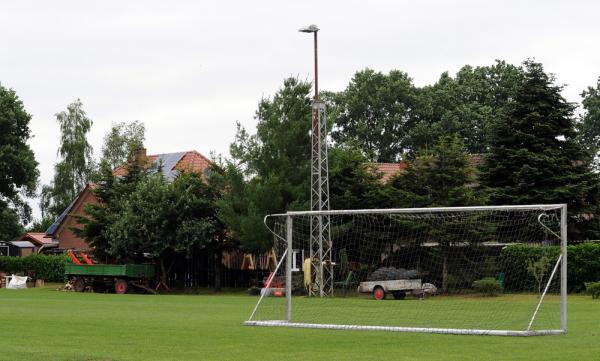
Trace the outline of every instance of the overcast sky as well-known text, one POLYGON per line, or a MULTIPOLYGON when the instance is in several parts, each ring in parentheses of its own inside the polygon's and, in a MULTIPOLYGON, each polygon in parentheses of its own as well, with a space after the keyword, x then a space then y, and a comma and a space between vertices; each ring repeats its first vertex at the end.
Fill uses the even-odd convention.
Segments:
POLYGON ((314 23, 320 27, 320 88, 328 90, 342 90, 356 71, 366 67, 386 72, 393 68, 406 71, 418 86, 434 83, 444 70, 454 74, 462 65, 490 65, 496 58, 517 64, 531 56, 542 62, 548 71, 556 74, 559 83, 567 85, 563 95, 570 101, 580 101, 579 93, 600 76, 600 25, 598 21, 600 2, 596 1, 322 1, 97 1, 0 1, 0 83, 17 91, 32 119, 30 126, 34 135, 30 143, 39 163, 42 184, 52 179, 59 134, 54 115, 78 97, 94 124, 89 138, 98 156, 103 137, 113 122, 142 120, 147 128, 146 146, 150 154, 192 150, 208 155, 213 150, 226 155, 235 132, 235 122, 239 121, 252 132, 255 126, 254 113, 259 99, 275 93, 286 76, 298 76, 309 81, 312 77, 312 38, 296 31, 299 27, 314 23))

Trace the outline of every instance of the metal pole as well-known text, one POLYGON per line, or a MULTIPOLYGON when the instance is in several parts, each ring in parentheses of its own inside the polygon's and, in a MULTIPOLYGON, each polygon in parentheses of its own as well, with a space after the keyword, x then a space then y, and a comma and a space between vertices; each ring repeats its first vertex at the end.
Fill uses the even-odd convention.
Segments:
POLYGON ((315 85, 315 90, 314 99, 317 100, 319 99, 318 86, 318 47, 317 34, 316 30, 313 34, 314 34, 314 63, 315 81, 314 79, 315 85))
MULTIPOLYGON (((318 203, 318 210, 323 211, 322 168, 322 152, 321 131, 321 111, 317 106, 317 110, 313 109, 315 113, 315 119, 317 123, 317 129, 318 131, 317 136, 319 140, 318 143, 318 157, 319 161, 318 174, 318 192, 319 196, 318 203)), ((324 297, 324 285, 325 279, 323 271, 323 219, 322 215, 318 215, 318 225, 319 237, 318 241, 319 245, 319 275, 320 279, 319 284, 319 293, 320 297, 324 297)), ((318 32, 314 32, 314 75, 315 89, 314 100, 319 101, 318 84, 318 32)))
POLYGON ((561 295, 560 299, 561 305, 561 320, 560 325, 562 330, 565 332, 567 331, 567 230, 567 205, 563 203, 561 211, 561 252, 562 256, 561 273, 561 295))
POLYGON ((559 255, 559 256, 550 276, 545 287, 543 292, 540 296, 539 300, 537 304, 534 312, 531 318, 526 331, 530 331, 541 305, 553 280, 559 265, 562 264, 562 255, 559 255))
POLYGON ((285 285, 286 293, 286 321, 291 322, 292 310, 292 260, 293 256, 292 245, 292 234, 293 220, 291 216, 287 216, 286 229, 287 249, 286 262, 286 287, 285 285))

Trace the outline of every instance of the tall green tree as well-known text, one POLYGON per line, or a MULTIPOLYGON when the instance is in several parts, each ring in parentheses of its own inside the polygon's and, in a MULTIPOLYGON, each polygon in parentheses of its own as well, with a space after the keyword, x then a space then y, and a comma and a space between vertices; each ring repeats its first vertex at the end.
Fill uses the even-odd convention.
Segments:
POLYGON ((533 204, 568 203, 569 219, 569 236, 575 239, 598 238, 599 178, 591 169, 588 153, 577 141, 573 113, 574 105, 566 101, 561 94, 562 87, 555 85, 554 77, 544 71, 542 64, 529 60, 524 63, 525 73, 525 80, 516 95, 505 118, 496 124, 490 151, 481 180, 492 189, 491 202, 495 204, 533 204))
POLYGON ((388 207, 420 208, 425 207, 446 207, 480 205, 485 203, 484 193, 475 187, 477 174, 476 169, 471 162, 464 142, 460 136, 443 136, 429 149, 420 151, 414 159, 408 160, 406 169, 392 177, 388 184, 389 193, 388 207))
MULTIPOLYGON (((588 151, 591 155, 597 158, 600 151, 600 78, 599 76, 596 87, 588 87, 581 95, 583 99, 582 102, 583 112, 577 125, 578 131, 578 138, 580 142, 588 151)), ((598 168, 598 163, 596 158, 595 167, 598 168)))
POLYGON ((509 103, 515 96, 523 80, 523 68, 502 61, 498 61, 490 66, 482 66, 474 67, 466 65, 460 69, 453 78, 447 72, 442 74, 440 78, 435 84, 418 89, 418 102, 413 111, 414 124, 411 128, 407 129, 408 135, 405 141, 405 147, 410 153, 433 146, 441 136, 457 134, 464 140, 468 153, 486 153, 489 149, 490 139, 494 123, 504 117, 509 103))
POLYGON ((67 110, 56 114, 56 120, 59 125, 61 134, 58 152, 60 159, 54 168, 55 173, 51 183, 42 187, 41 202, 41 209, 43 218, 49 217, 54 218, 64 210, 89 181, 96 166, 93 157, 93 150, 87 139, 88 134, 93 123, 91 119, 87 117, 81 101, 78 99, 67 106, 67 110))
POLYGON ((237 134, 230 148, 232 158, 226 167, 227 191, 220 203, 220 214, 224 221, 244 248, 254 250, 270 247, 271 240, 263 224, 264 215, 294 209, 308 209, 310 204, 310 154, 311 102, 310 95, 311 85, 294 78, 284 79, 283 87, 271 98, 262 99, 259 103, 255 118, 258 122, 256 134, 250 134, 238 124, 237 134))
MULTIPOLYGON (((414 159, 409 160, 405 171, 392 177, 388 185, 388 207, 409 207, 407 208, 469 206, 485 204, 486 200, 486 194, 482 188, 475 187, 477 176, 476 170, 471 162, 464 143, 460 136, 443 136, 431 149, 420 151, 414 159)), ((408 229, 414 229, 439 243, 439 251, 442 262, 442 290, 446 291, 448 287, 448 278, 451 271, 449 261, 449 255, 452 244, 463 242, 467 239, 479 239, 469 233, 476 234, 480 231, 474 224, 473 219, 468 217, 448 217, 440 218, 421 219, 417 222, 405 221, 404 227, 408 229), (463 232, 455 232, 459 228, 463 232)))
POLYGON ((366 209, 381 208, 382 194, 384 187, 381 179, 381 175, 373 164, 369 162, 368 158, 361 150, 344 145, 338 145, 329 150, 329 177, 330 203, 333 209, 366 209))
POLYGON ((34 154, 27 142, 31 137, 29 126, 31 117, 26 111, 22 102, 18 97, 16 91, 0 86, 0 240, 7 241, 17 237, 22 230, 22 224, 31 221, 31 210, 22 196, 34 196, 39 174, 34 154))
POLYGON ((108 239, 108 252, 118 260, 123 260, 139 257, 144 253, 149 253, 156 259, 161 269, 161 280, 165 283, 173 262, 172 256, 177 253, 192 255, 195 250, 206 249, 220 254, 221 248, 226 239, 225 227, 217 216, 216 200, 219 194, 215 188, 209 186, 199 175, 192 173, 183 173, 170 183, 158 172, 138 183, 134 191, 126 196, 126 201, 107 228, 105 233, 108 239))
POLYGON ((114 169, 125 164, 134 151, 142 147, 145 140, 145 124, 139 121, 134 121, 130 123, 121 122, 113 124, 110 131, 104 136, 104 143, 102 147, 102 152, 101 159, 106 160, 110 167, 114 169))
POLYGON ((332 133, 332 138, 338 143, 349 143, 363 150, 371 162, 393 162, 399 160, 405 146, 404 141, 408 131, 412 128, 414 120, 412 114, 416 106, 416 91, 411 78, 405 73, 397 70, 393 70, 386 74, 369 69, 365 69, 356 73, 345 90, 339 93, 329 95, 332 115, 335 124, 332 133))

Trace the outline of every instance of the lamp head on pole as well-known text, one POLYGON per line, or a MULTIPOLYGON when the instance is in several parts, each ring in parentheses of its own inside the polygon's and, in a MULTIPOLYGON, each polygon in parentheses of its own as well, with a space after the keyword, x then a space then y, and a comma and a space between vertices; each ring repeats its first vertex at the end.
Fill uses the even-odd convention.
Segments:
POLYGON ((315 25, 313 24, 306 27, 301 28, 298 30, 299 32, 308 33, 315 33, 319 31, 320 29, 315 25))

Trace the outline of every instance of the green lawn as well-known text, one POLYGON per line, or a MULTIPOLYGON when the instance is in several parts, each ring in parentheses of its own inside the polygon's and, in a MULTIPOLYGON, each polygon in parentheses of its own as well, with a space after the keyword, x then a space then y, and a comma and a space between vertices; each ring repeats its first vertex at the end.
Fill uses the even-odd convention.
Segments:
MULTIPOLYGON (((16 291, 0 289, 0 360, 266 360, 354 360, 359 359, 388 360, 600 360, 600 302, 588 296, 570 296, 569 301, 569 331, 567 335, 531 337, 468 336, 379 332, 371 331, 345 331, 252 327, 241 325, 255 304, 256 298, 239 294, 215 295, 123 295, 59 292, 48 287, 43 289, 32 289, 16 291)), ((335 307, 338 311, 347 302, 350 312, 357 307, 392 307, 409 305, 411 301, 385 301, 381 304, 368 300, 335 300, 325 307, 335 307)), ((513 301, 519 303, 521 298, 530 296, 518 296, 513 301)), ((498 301, 511 301, 512 295, 498 301)), ((444 302, 441 298, 431 302, 444 302)))

